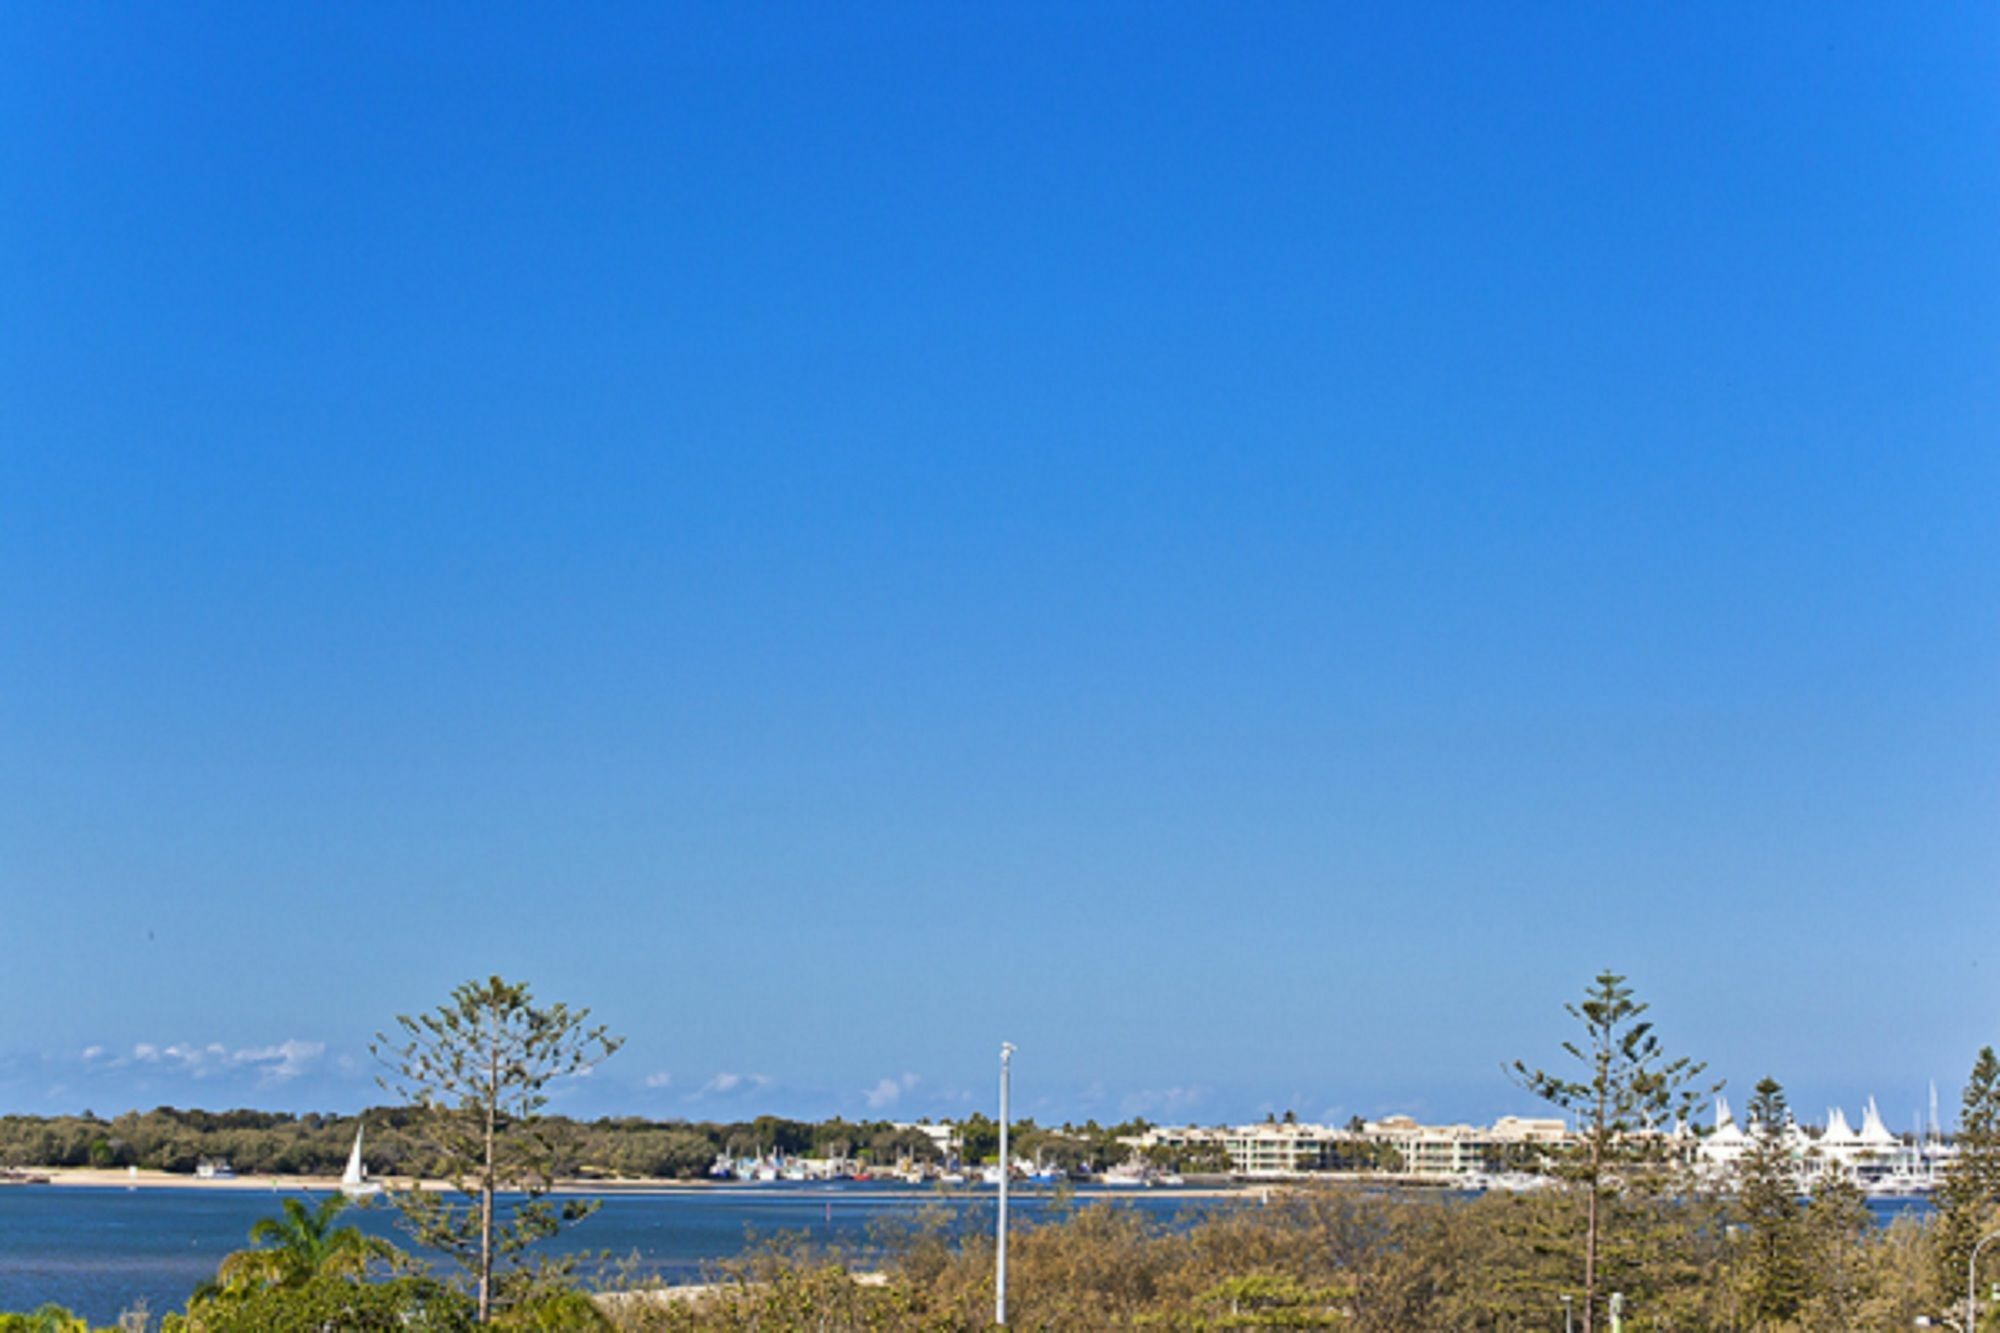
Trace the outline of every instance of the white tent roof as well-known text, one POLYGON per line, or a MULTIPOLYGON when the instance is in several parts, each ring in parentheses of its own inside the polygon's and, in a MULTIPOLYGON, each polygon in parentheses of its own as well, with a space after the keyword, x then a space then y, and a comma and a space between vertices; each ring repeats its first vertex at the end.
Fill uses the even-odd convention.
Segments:
POLYGON ((1888 1130, 1880 1115, 1874 1098, 1870 1096, 1865 1108, 1862 1128, 1858 1137, 1860 1142, 1873 1146, 1893 1146, 1899 1144, 1900 1140, 1888 1130))

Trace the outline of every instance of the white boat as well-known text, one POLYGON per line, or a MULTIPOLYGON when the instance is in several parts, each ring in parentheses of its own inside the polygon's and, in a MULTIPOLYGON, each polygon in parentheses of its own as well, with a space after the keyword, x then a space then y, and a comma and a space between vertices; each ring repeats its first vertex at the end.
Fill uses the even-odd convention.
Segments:
POLYGON ((1927 1176, 1905 1167, 1868 1181, 1862 1185, 1863 1192, 1872 1197, 1895 1199, 1910 1199, 1927 1197, 1935 1191, 1935 1182, 1927 1176))
POLYGON ((350 1198, 366 1197, 380 1193, 382 1188, 380 1184, 368 1178, 362 1155, 363 1128, 359 1123, 351 1152, 340 1182, 340 1193, 350 1198))
POLYGON ((1545 1188, 1552 1183, 1548 1178, 1527 1172, 1517 1171, 1490 1172, 1474 1170, 1463 1174, 1454 1181, 1454 1188, 1472 1192, 1494 1192, 1523 1193, 1545 1188))
POLYGON ((1150 1164, 1135 1158, 1106 1169, 1095 1178, 1098 1184, 1105 1187, 1146 1188, 1153 1186, 1156 1174, 1150 1164))

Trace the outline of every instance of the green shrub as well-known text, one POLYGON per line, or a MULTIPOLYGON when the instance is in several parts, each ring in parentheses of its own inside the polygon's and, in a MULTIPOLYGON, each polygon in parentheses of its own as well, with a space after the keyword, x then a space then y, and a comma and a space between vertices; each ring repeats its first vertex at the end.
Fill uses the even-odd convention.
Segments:
POLYGON ((376 1330, 419 1333, 457 1333, 474 1328, 472 1304, 463 1294, 428 1278, 406 1277, 368 1284, 332 1277, 318 1277, 294 1287, 265 1287, 218 1294, 193 1300, 185 1316, 169 1316, 162 1333, 319 1333, 334 1328, 346 1333, 372 1333, 376 1330))
POLYGON ((52 1304, 46 1304, 29 1313, 0 1313, 0 1333, 91 1333, 88 1322, 65 1308, 52 1304))

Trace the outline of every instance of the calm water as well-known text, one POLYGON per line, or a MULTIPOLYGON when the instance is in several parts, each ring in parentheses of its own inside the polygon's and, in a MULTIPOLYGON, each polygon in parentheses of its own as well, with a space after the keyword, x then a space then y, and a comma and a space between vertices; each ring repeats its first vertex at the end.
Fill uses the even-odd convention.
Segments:
MULTIPOLYGON (((190 1188, 99 1189, 27 1186, 0 1188, 0 1310, 21 1310, 52 1300, 105 1323, 142 1298, 155 1314, 179 1308, 195 1285, 212 1276, 223 1255, 245 1246, 252 1223, 279 1210, 276 1191, 190 1188)), ((700 1278, 704 1265, 737 1256, 761 1237, 804 1231, 813 1241, 866 1248, 874 1222, 913 1217, 927 1205, 941 1204, 960 1227, 992 1225, 992 1193, 947 1195, 890 1185, 749 1187, 610 1196, 599 1211, 550 1247, 638 1256, 645 1269, 681 1282, 700 1278)), ((1082 1190, 1078 1202, 1106 1201, 1166 1219, 1190 1212, 1253 1204, 1255 1190, 1232 1199, 1193 1199, 1167 1191, 1101 1194, 1082 1190)), ((379 1205, 347 1213, 366 1230, 398 1239, 391 1211, 379 1205)), ((1047 1214, 1050 1196, 1023 1191, 1013 1194, 1016 1215, 1031 1219, 1047 1214)), ((1884 1222, 1903 1212, 1927 1213, 1927 1203, 1873 1200, 1870 1208, 1884 1222)))
MULTIPOLYGON (((52 1300, 96 1321, 109 1321, 142 1298, 154 1314, 181 1307, 192 1288, 213 1275, 224 1255, 247 1246, 247 1232, 255 1220, 278 1213, 280 1194, 271 1191, 190 1187, 134 1189, 23 1186, 0 1188, 0 1310, 23 1310, 52 1300)), ((607 1251, 618 1260, 636 1254, 643 1268, 674 1281, 699 1280, 705 1264, 736 1257, 763 1237, 802 1231, 814 1242, 866 1248, 876 1221, 913 1218, 928 1205, 943 1204, 956 1226, 993 1225, 993 1192, 946 1195, 908 1187, 839 1184, 749 1187, 618 1195, 606 1198, 601 1210, 548 1245, 550 1250, 607 1251)), ((1191 1199, 1169 1191, 1077 1192, 1078 1201, 1108 1200, 1165 1219, 1189 1211, 1241 1205, 1239 1200, 1191 1199)), ((343 1217, 406 1245, 387 1206, 352 1209, 343 1217)), ((1017 1189, 1010 1197, 1016 1217, 1033 1219, 1049 1211, 1050 1195, 1017 1189)))

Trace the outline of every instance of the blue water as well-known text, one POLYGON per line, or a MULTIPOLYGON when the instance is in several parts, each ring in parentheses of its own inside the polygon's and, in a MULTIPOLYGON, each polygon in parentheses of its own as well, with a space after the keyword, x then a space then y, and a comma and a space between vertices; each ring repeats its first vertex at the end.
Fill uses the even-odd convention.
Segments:
MULTIPOLYGON (((108 1322, 141 1300, 154 1315, 181 1308, 193 1287, 213 1276, 222 1257, 248 1245, 247 1232, 256 1220, 279 1212, 278 1191, 190 1187, 137 1189, 23 1186, 0 1188, 0 1310, 25 1310, 45 1302, 59 1303, 94 1321, 108 1322)), ((618 1194, 604 1198, 602 1209, 545 1246, 549 1252, 609 1252, 615 1262, 636 1256, 641 1271, 673 1281, 699 1281, 706 1265, 732 1258, 778 1233, 803 1233, 813 1242, 867 1251, 876 1222, 915 1218, 928 1205, 940 1205, 958 1228, 993 1224, 993 1192, 948 1194, 895 1185, 845 1185, 755 1186, 618 1194)), ((1166 1191, 1100 1193, 1079 1190, 1078 1201, 1106 1200, 1165 1219, 1186 1211, 1236 1206, 1235 1200, 1193 1199, 1166 1191)), ((353 1207, 342 1217, 408 1248, 390 1207, 353 1207)), ((1031 1220, 1047 1214, 1053 1196, 1023 1189, 1011 1197, 1016 1216, 1031 1220)))
MULTIPOLYGON (((257 1219, 278 1213, 278 1191, 192 1188, 0 1187, 0 1310, 23 1310, 52 1300, 98 1322, 109 1322, 142 1300, 155 1315, 181 1307, 192 1288, 213 1275, 223 1256, 247 1245, 247 1231, 257 1219)), ((942 1206, 958 1227, 992 1225, 993 1193, 946 1194, 898 1186, 850 1185, 762 1186, 648 1193, 623 1193, 606 1198, 600 1211, 549 1244, 550 1251, 607 1251, 617 1260, 636 1255, 642 1271, 673 1281, 699 1280, 706 1265, 731 1258, 781 1232, 804 1233, 811 1241, 867 1251, 874 1223, 913 1218, 928 1205, 942 1206)), ((1168 1191, 1100 1193, 1079 1191, 1078 1202, 1106 1201, 1166 1219, 1188 1212, 1249 1204, 1257 1192, 1226 1199, 1193 1199, 1168 1191)), ((388 1207, 352 1208, 346 1216, 368 1231, 403 1242, 388 1207)), ((1048 1194, 1025 1191, 1013 1195, 1017 1215, 1029 1220, 1047 1215, 1053 1199, 1048 1194)), ((1869 1207, 1884 1224, 1902 1213, 1928 1214, 1927 1202, 1877 1199, 1869 1207)))

